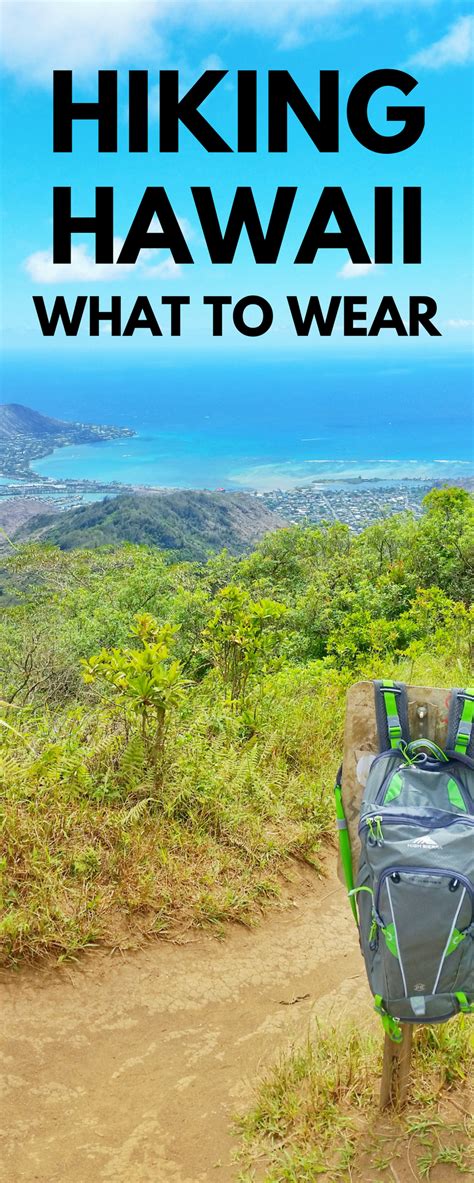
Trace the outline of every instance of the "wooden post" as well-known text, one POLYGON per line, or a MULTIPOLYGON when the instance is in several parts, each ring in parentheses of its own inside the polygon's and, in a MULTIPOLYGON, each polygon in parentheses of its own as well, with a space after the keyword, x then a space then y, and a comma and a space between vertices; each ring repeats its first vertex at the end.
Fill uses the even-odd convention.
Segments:
POLYGON ((409 1087, 413 1028, 413 1024, 401 1024, 402 1038, 401 1043, 394 1043, 386 1033, 385 1037, 380 1097, 380 1106, 382 1110, 388 1107, 402 1108, 406 1101, 409 1087))

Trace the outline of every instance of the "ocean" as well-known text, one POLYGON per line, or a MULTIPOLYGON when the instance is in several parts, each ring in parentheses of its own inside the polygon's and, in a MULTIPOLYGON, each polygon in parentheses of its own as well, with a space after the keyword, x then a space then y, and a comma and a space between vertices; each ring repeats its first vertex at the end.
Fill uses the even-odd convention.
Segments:
POLYGON ((314 480, 336 481, 357 477, 389 480, 407 478, 454 479, 473 474, 472 373, 468 359, 397 363, 381 356, 359 359, 314 361, 213 359, 203 356, 171 364, 169 359, 132 364, 78 353, 71 363, 62 354, 36 359, 24 355, 20 366, 10 357, 4 367, 3 401, 20 402, 49 415, 71 420, 129 426, 138 433, 134 438, 60 449, 34 466, 44 476, 187 488, 286 489, 314 480))

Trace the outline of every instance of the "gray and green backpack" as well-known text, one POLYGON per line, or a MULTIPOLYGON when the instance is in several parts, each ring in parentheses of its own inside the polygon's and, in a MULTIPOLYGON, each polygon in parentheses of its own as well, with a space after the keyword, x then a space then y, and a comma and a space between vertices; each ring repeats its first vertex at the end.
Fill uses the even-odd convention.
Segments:
POLYGON ((428 739, 410 740, 406 686, 399 682, 374 682, 380 753, 372 762, 363 794, 359 828, 361 853, 356 885, 352 885, 352 873, 339 784, 336 789, 338 821, 349 893, 359 927, 361 948, 371 989, 386 1031, 395 1041, 401 1038, 400 1022, 421 1024, 445 1021, 458 1012, 474 1012, 474 689, 452 691, 445 752, 428 739))

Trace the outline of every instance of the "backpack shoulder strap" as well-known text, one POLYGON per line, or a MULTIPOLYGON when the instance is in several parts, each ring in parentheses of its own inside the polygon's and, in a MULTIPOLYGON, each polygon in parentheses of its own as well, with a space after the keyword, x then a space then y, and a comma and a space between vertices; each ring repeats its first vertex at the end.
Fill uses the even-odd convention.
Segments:
POLYGON ((462 756, 474 757, 474 687, 465 689, 453 689, 451 695, 448 724, 448 730, 446 746, 447 750, 462 756))
POLYGON ((404 683, 382 680, 374 680, 375 705, 379 745, 379 750, 383 752, 398 748, 400 741, 408 743, 410 739, 408 716, 408 703, 406 687, 404 683))

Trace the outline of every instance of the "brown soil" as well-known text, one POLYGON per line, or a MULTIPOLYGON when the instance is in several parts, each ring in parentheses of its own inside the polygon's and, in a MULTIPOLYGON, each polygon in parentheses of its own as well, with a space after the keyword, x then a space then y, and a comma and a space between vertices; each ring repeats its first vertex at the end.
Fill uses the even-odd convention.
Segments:
POLYGON ((279 1050, 306 1033, 312 1018, 371 1009, 354 926, 342 890, 333 872, 323 879, 308 870, 297 874, 286 904, 251 931, 233 925, 223 940, 196 934, 177 946, 160 942, 128 955, 93 952, 77 966, 39 972, 27 971, 1 978, 3 1083, 1 1176, 6 1183, 208 1183, 231 1183, 239 1172, 232 1159, 237 1139, 232 1130, 232 1115, 252 1099, 252 1083, 279 1050))
MULTIPOLYGON (((6 1183, 236 1183, 240 1171, 233 1158, 239 1141, 231 1123, 233 1115, 251 1105, 258 1076, 293 1042, 302 1040, 317 1020, 332 1022, 355 1017, 363 1024, 376 1024, 348 902, 333 870, 323 879, 307 869, 296 871, 284 904, 252 930, 230 926, 224 939, 189 932, 182 943, 157 942, 128 955, 94 950, 73 967, 5 974, 0 979, 1 1011, 0 1060, 3 1072, 1 1084, 0 1178, 6 1183)), ((385 1148, 392 1163, 374 1174, 371 1162, 357 1161, 352 1183, 413 1183, 416 1148, 402 1147, 396 1118, 383 1117, 385 1148)), ((447 1095, 442 1117, 448 1126, 461 1119, 467 1103, 463 1093, 447 1095)), ((432 1183, 452 1183, 461 1177, 456 1167, 446 1165, 433 1168, 432 1183)), ((265 1160, 256 1163, 256 1179, 265 1175, 265 1160)))

